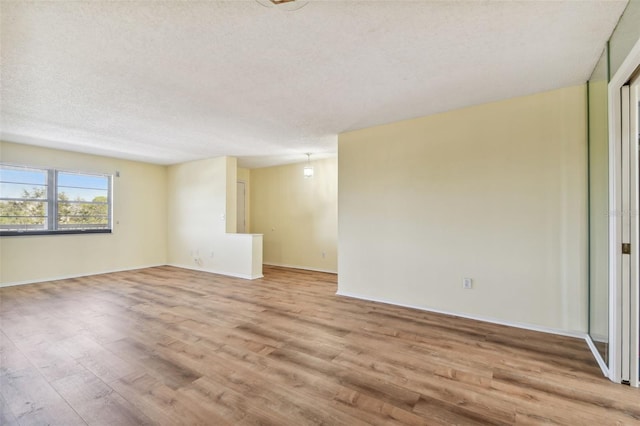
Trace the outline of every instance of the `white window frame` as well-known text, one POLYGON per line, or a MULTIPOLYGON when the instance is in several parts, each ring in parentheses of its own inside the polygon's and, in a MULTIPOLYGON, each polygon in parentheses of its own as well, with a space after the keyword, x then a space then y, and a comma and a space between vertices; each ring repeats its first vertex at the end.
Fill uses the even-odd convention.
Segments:
MULTIPOLYGON (((45 229, 27 230, 0 230, 0 237, 26 236, 37 235, 89 234, 104 233, 112 233, 113 229, 113 175, 108 174, 66 170, 5 163, 0 163, 0 167, 4 167, 37 171, 46 173, 46 199, 36 201, 47 202, 47 212, 45 229), (105 228, 81 227, 70 229, 66 229, 59 227, 58 220, 59 200, 58 202, 58 176, 60 173, 107 178, 108 185, 107 194, 107 224, 105 228)), ((0 201, 11 200, 16 200, 8 197, 3 197, 0 193, 0 201)), ((96 204, 95 202, 87 201, 82 204, 96 204)))

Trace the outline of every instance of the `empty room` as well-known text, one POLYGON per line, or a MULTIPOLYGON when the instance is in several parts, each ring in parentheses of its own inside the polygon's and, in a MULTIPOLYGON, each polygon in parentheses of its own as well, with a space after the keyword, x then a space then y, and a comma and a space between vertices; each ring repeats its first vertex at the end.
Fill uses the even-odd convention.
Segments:
POLYGON ((640 0, 464 0, 0 1, 0 425, 389 425, 640 424, 640 0))

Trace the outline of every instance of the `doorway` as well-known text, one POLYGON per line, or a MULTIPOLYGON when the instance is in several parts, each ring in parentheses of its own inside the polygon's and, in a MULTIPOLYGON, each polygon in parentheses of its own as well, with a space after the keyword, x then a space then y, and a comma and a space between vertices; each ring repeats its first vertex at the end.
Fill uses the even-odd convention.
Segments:
POLYGON ((236 233, 247 233, 246 226, 246 182, 242 181, 237 181, 237 229, 236 233))

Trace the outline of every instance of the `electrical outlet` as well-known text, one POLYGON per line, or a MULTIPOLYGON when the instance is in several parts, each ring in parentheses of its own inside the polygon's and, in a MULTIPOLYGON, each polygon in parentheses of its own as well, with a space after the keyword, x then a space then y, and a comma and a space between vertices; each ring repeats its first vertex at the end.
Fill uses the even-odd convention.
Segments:
POLYGON ((323 259, 327 258, 326 257, 326 252, 322 252, 321 254, 323 259))
POLYGON ((463 278, 462 283, 463 290, 464 289, 472 289, 472 279, 470 278, 463 278))

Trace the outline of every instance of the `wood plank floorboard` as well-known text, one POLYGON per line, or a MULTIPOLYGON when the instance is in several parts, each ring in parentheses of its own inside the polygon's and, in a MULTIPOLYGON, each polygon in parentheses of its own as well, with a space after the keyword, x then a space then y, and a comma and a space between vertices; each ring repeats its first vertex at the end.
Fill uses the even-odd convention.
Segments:
POLYGON ((501 425, 526 424, 605 425, 640 424, 640 391, 604 379, 584 340, 512 328, 473 320, 336 296, 336 275, 266 266, 263 279, 250 281, 166 266, 0 289, 0 425, 307 425, 501 425))

